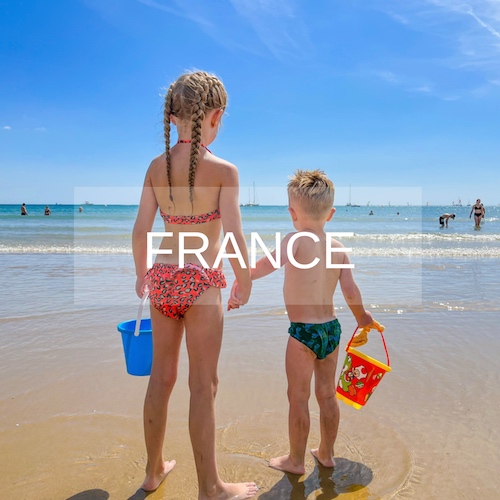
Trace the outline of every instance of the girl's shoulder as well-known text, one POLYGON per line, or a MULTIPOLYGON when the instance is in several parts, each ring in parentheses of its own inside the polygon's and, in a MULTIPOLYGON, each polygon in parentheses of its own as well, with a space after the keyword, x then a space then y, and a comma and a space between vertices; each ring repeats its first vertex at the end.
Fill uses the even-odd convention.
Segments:
POLYGON ((237 172, 237 166, 232 163, 226 160, 211 153, 210 153, 205 156, 204 161, 205 161, 214 165, 220 168, 228 170, 236 170, 237 172))
POLYGON ((204 159, 204 164, 210 169, 212 177, 217 177, 221 180, 223 184, 228 185, 233 185, 238 184, 238 180, 239 176, 238 169, 234 164, 222 158, 216 156, 210 153, 210 156, 204 159))
POLYGON ((166 157, 165 153, 163 153, 153 159, 150 164, 148 168, 148 172, 151 172, 156 170, 160 168, 166 168, 166 157))

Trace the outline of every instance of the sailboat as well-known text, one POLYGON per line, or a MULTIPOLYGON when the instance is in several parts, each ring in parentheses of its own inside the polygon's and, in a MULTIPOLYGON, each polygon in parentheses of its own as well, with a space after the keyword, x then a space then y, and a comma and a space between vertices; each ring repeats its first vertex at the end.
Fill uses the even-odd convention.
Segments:
POLYGON ((361 205, 351 204, 351 185, 349 185, 349 201, 346 206, 353 207, 358 207, 361 205))
POLYGON ((258 204, 256 200, 256 195, 255 182, 253 182, 253 202, 251 201, 250 194, 250 189, 249 192, 249 200, 247 204, 240 204, 240 206, 245 207, 250 207, 259 206, 259 202, 258 204))

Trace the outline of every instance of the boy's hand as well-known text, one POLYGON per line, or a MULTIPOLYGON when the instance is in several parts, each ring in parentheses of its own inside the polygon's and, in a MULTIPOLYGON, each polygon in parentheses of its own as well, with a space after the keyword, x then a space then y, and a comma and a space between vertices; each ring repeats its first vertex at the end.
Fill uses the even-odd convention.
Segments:
POLYGON ((375 329, 382 333, 385 329, 385 327, 372 318, 372 322, 368 325, 364 326, 363 327, 359 326, 360 330, 357 335, 355 335, 350 345, 354 347, 359 347, 367 343, 368 339, 368 334, 371 329, 375 329))
POLYGON ((242 300, 238 297, 238 284, 236 280, 235 280, 232 287, 230 297, 228 301, 228 303, 227 310, 236 309, 240 307, 242 305, 244 305, 242 300))

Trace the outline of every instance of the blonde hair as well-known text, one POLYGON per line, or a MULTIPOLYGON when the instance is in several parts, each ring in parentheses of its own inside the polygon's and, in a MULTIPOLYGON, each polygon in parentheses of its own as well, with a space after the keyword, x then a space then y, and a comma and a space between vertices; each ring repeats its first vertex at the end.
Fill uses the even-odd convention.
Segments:
POLYGON ((310 216, 314 218, 321 218, 332 208, 334 200, 334 184, 323 171, 319 170, 308 171, 304 170, 296 170, 290 180, 287 187, 288 191, 288 195, 290 199, 298 202, 303 210, 310 216))
POLYGON ((175 82, 171 84, 165 97, 164 118, 164 129, 167 178, 170 190, 170 199, 173 203, 171 178, 170 133, 171 115, 181 120, 187 120, 191 122, 191 143, 189 177, 189 194, 191 205, 193 201, 193 195, 194 179, 199 156, 201 141, 201 125, 207 113, 215 109, 225 109, 227 105, 227 93, 220 79, 213 75, 203 71, 194 71, 180 76, 175 82))

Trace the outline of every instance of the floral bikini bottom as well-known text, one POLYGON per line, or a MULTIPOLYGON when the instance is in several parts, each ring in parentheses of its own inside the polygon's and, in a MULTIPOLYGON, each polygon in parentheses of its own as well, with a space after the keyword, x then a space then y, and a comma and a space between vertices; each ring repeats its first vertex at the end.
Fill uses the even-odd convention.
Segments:
POLYGON ((222 269, 204 268, 196 264, 188 263, 182 268, 175 264, 155 263, 146 275, 149 289, 149 298, 152 305, 166 316, 175 319, 182 319, 189 308, 195 301, 199 297, 210 287, 225 288, 227 284, 222 269))

